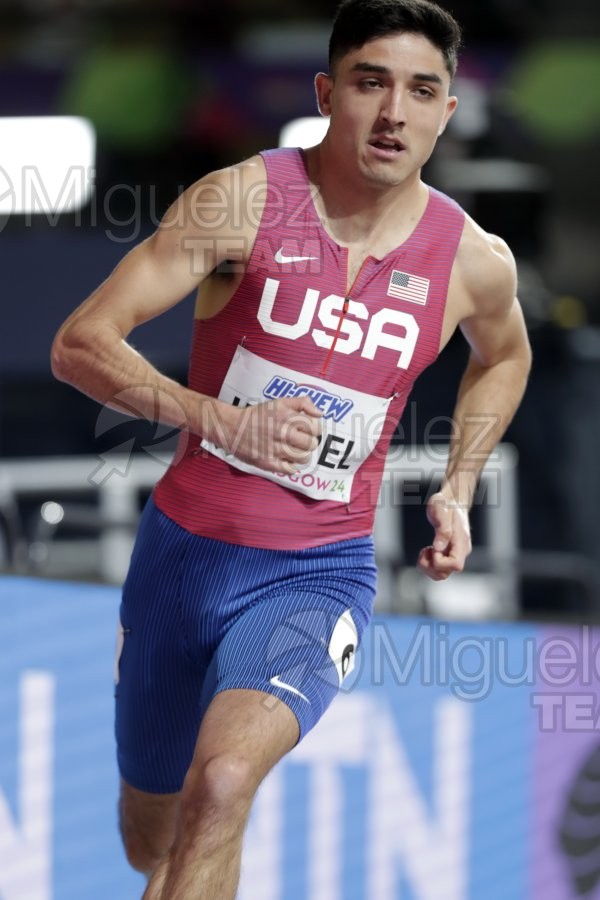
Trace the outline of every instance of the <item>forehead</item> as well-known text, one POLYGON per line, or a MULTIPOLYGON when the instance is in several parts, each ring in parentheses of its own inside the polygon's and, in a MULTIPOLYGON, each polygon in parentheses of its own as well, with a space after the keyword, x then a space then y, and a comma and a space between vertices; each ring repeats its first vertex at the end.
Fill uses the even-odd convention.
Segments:
POLYGON ((391 74, 422 73, 426 72, 439 75, 444 84, 449 84, 450 78, 442 52, 424 35, 407 32, 399 32, 383 37, 374 39, 365 43, 361 47, 350 50, 339 62, 339 70, 350 73, 357 65, 368 64, 387 67, 391 74))

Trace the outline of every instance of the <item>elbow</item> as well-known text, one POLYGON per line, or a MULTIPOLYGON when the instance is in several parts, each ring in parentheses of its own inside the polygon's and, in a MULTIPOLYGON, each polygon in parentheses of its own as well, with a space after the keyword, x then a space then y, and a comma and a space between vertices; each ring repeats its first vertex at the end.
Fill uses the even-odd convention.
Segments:
POLYGON ((69 381, 68 372, 70 368, 69 357, 69 352, 61 332, 59 332, 54 339, 51 347, 50 360, 51 370, 54 377, 60 381, 69 381))
POLYGON ((73 384, 75 379, 75 374, 81 363, 81 351, 85 349, 77 338, 72 334, 70 327, 64 327, 59 330, 52 343, 50 355, 50 362, 52 374, 57 380, 73 384))

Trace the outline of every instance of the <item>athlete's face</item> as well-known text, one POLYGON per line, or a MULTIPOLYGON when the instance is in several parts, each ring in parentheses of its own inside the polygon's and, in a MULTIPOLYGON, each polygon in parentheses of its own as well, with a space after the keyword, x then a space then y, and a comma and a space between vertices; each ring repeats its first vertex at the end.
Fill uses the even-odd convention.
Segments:
POLYGON ((410 33, 400 33, 371 41, 350 52, 340 60, 333 75, 318 74, 316 81, 317 95, 321 112, 331 118, 327 142, 342 166, 355 166, 365 178, 383 187, 400 184, 420 169, 430 156, 438 138, 456 107, 456 98, 449 96, 450 79, 441 52, 423 36, 410 33))

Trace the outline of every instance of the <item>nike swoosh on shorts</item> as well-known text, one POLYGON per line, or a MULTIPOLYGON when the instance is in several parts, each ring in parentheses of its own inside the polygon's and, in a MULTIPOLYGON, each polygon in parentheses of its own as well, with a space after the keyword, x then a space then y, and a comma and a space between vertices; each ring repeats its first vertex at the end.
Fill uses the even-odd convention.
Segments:
POLYGON ((286 683, 281 680, 279 676, 273 676, 270 680, 270 684, 281 689, 289 691, 297 695, 303 699, 310 704, 310 701, 303 693, 293 686, 286 683))

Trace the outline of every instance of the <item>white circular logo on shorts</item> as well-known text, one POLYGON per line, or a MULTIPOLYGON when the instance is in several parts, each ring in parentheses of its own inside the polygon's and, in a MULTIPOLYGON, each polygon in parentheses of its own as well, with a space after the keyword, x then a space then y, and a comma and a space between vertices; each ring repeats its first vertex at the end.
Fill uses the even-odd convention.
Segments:
POLYGON ((328 648, 329 655, 335 665, 340 686, 347 675, 353 671, 355 664, 355 652, 358 642, 358 632, 350 611, 346 610, 338 619, 332 633, 328 648))

